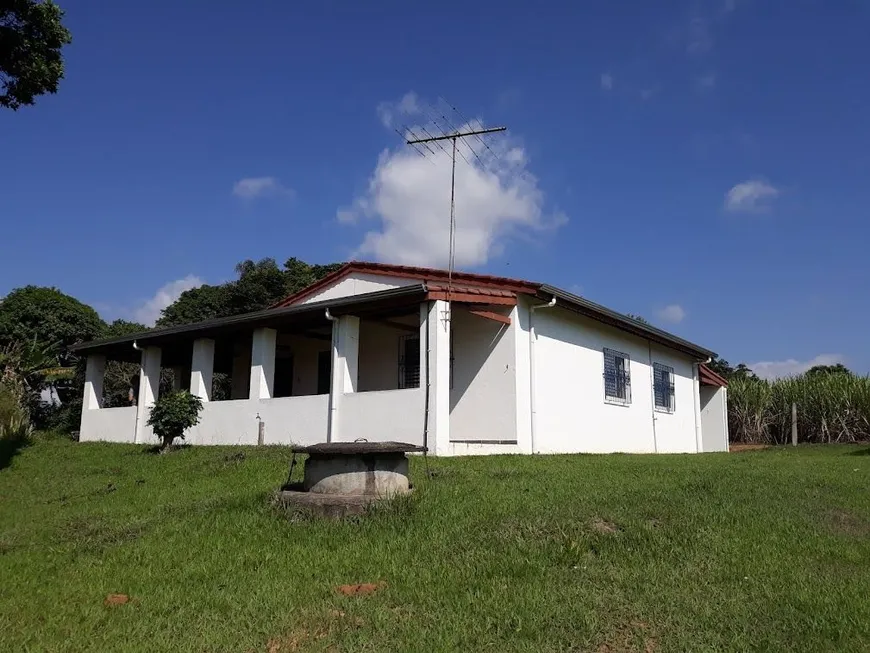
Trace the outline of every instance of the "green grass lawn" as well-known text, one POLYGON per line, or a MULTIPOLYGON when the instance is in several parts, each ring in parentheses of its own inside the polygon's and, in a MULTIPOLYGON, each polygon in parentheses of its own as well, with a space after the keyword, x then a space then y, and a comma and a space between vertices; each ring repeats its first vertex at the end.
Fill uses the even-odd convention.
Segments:
POLYGON ((267 505, 267 496, 285 480, 290 455, 282 448, 188 448, 161 457, 136 446, 76 443, 49 438, 22 450, 0 474, 0 651, 571 651, 870 651, 870 456, 866 447, 833 446, 694 456, 578 456, 429 459, 433 477, 427 479, 422 458, 413 459, 414 497, 364 519, 334 523, 284 520, 267 505), (339 584, 381 582, 385 584, 368 596, 344 596, 335 590, 339 584), (129 594, 129 604, 107 607, 103 601, 112 593, 129 594))

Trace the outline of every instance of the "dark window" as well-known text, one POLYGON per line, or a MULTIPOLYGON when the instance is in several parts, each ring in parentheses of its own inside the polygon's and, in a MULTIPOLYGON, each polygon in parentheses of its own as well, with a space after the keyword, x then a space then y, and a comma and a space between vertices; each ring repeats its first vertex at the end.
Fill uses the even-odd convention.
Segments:
POLYGON ((317 379, 317 394, 329 394, 331 383, 331 374, 332 350, 318 352, 317 379))
POLYGON ((274 383, 274 397, 288 397, 293 395, 293 383, 294 361, 292 356, 277 357, 275 362, 274 383))
POLYGON ((673 412, 675 408, 674 368, 658 363, 654 363, 654 396, 656 409, 669 412, 673 412))
POLYGON ((398 381, 400 389, 413 388, 418 388, 420 384, 420 340, 418 335, 406 335, 399 338, 399 360, 398 381))
POLYGON ((630 375, 630 359, 628 355, 617 351, 604 348, 604 371, 605 401, 626 404, 631 404, 630 375))

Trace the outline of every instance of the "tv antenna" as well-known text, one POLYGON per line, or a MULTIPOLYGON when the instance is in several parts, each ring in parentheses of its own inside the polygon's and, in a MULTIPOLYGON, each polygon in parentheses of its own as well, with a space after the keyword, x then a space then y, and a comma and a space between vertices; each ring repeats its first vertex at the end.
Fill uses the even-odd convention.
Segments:
MULTIPOLYGON (((433 137, 423 127, 423 131, 428 135, 424 138, 406 139, 406 145, 422 145, 431 151, 428 144, 433 143, 446 152, 441 145, 442 141, 452 140, 451 165, 450 217, 449 230, 449 250, 448 273, 447 300, 449 303, 452 289, 452 280, 455 264, 455 237, 456 229, 455 206, 455 180, 457 145, 458 140, 471 137, 475 137, 486 145, 481 136, 483 135, 506 131, 507 127, 504 126, 471 130, 462 132, 455 129, 444 119, 451 128, 451 132, 433 137)), ((471 151, 477 156, 472 147, 468 146, 471 151)))

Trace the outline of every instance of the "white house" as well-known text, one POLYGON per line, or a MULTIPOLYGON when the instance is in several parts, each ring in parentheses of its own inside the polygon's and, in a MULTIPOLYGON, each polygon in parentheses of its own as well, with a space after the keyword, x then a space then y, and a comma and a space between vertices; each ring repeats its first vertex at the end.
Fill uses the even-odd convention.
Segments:
POLYGON ((79 345, 75 350, 88 358, 80 436, 81 441, 157 442, 146 424, 149 409, 158 395, 161 367, 173 367, 177 387, 186 387, 205 401, 200 423, 187 434, 191 444, 256 444, 261 430, 264 444, 310 444, 328 441, 401 441, 423 445, 434 455, 595 452, 703 452, 728 450, 726 382, 704 365, 714 352, 546 284, 474 274, 401 266, 353 262, 267 310, 79 345), (102 385, 106 359, 142 362, 138 405, 103 409, 102 385), (232 397, 222 401, 212 400, 212 375, 219 371, 232 376, 232 397))

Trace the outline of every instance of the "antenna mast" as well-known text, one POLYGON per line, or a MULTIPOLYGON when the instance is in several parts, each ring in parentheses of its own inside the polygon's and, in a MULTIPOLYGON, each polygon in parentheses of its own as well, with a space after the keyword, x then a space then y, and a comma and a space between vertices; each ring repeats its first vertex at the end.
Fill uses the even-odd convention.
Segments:
POLYGON ((447 298, 449 302, 452 289, 452 280, 455 264, 455 236, 456 230, 455 207, 455 180, 457 141, 464 138, 475 136, 480 139, 481 135, 506 131, 506 126, 460 132, 456 131, 449 134, 406 140, 406 144, 412 146, 420 144, 426 147, 428 143, 435 143, 440 146, 440 141, 452 140, 452 152, 451 157, 452 163, 451 180, 449 239, 449 253, 447 298))

